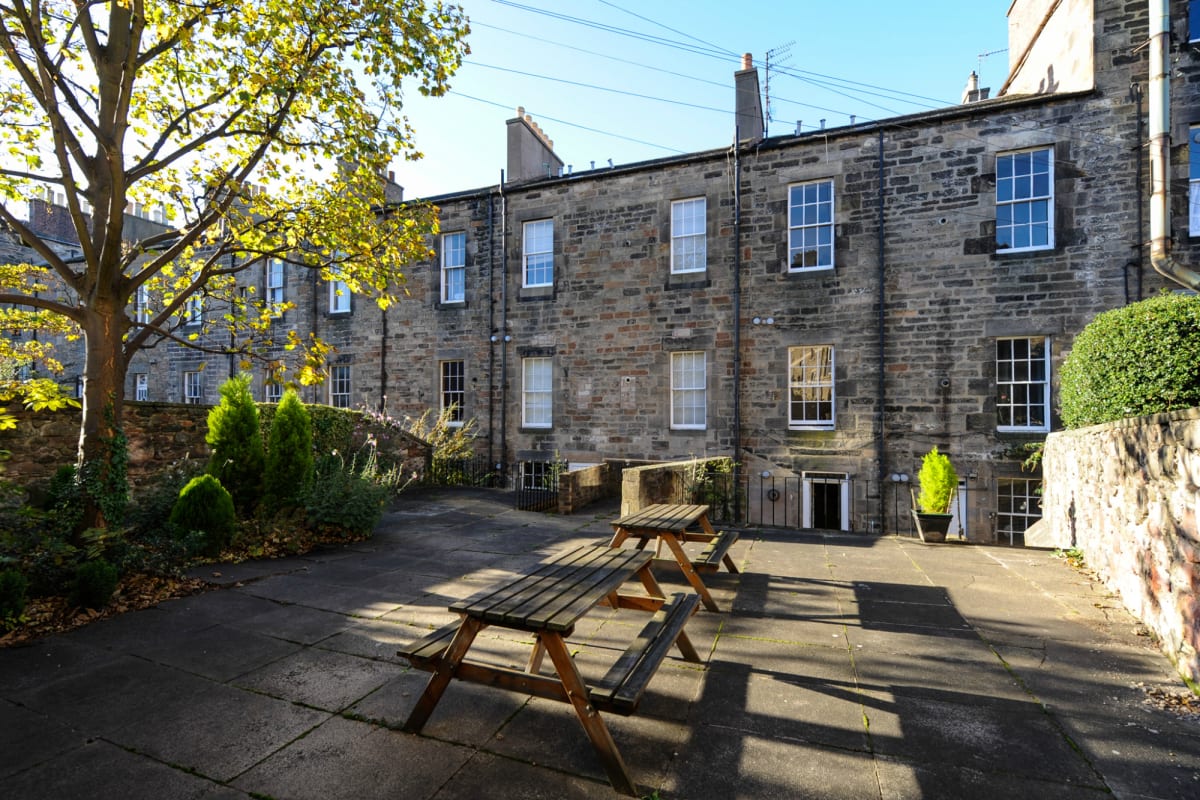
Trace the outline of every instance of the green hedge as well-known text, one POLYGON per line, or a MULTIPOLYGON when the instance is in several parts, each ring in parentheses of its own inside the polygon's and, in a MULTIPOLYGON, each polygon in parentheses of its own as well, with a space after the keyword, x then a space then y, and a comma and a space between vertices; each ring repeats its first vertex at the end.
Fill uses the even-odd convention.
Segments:
POLYGON ((1067 429, 1200 405, 1200 297, 1164 293, 1156 297, 1100 314, 1078 336, 1062 367, 1060 398, 1062 420, 1067 429))

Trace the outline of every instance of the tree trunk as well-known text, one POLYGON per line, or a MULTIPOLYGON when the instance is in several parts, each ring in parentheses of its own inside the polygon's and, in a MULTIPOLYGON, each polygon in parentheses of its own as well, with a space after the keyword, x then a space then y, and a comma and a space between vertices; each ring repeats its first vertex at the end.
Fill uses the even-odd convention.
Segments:
POLYGON ((83 327, 86 349, 80 434, 77 458, 77 469, 81 484, 83 504, 82 530, 121 524, 123 512, 128 490, 126 476, 127 454, 122 428, 125 380, 127 367, 123 345, 123 311, 101 307, 91 314, 83 327))

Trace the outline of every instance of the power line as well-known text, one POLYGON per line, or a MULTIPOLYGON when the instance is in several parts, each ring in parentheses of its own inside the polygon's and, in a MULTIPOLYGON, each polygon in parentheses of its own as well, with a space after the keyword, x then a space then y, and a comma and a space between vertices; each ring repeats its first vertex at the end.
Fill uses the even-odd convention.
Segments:
MULTIPOLYGON (((671 147, 615 133, 549 116, 541 113, 536 113, 538 120, 545 120, 594 133, 643 145, 686 156, 688 152, 671 147)), ((447 93, 474 101, 509 110, 513 109, 515 105, 502 103, 466 94, 457 90, 451 89, 447 93)), ((526 109, 532 115, 536 114, 533 109, 526 109)))

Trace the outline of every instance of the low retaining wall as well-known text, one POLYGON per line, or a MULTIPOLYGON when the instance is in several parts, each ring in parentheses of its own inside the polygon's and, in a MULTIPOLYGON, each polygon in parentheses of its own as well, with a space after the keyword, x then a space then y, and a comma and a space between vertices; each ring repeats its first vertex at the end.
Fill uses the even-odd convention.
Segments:
POLYGON ((622 473, 621 516, 634 513, 646 506, 657 503, 693 503, 690 490, 696 475, 704 471, 706 464, 728 462, 729 458, 713 458, 678 462, 671 462, 626 468, 622 473))
POLYGON ((558 513, 566 515, 574 513, 586 506, 608 495, 608 476, 610 469, 608 464, 597 464, 585 468, 564 473, 559 478, 558 513))
POLYGON ((1200 409, 1190 409, 1055 433, 1048 437, 1042 464, 1045 483, 1042 520, 1026 536, 1027 545, 1081 549, 1087 563, 1135 616, 1152 629, 1185 678, 1200 682, 1200 541, 1195 510, 1200 503, 1200 409))
MULTIPOLYGON (((153 402, 125 402, 123 426, 129 445, 128 473, 131 484, 136 487, 169 465, 185 458, 207 460, 210 451, 205 440, 210 406, 153 402)), ((79 437, 80 413, 77 409, 32 412, 12 402, 7 409, 19 420, 14 430, 0 431, 0 450, 11 451, 3 477, 29 490, 36 497, 60 466, 75 463, 79 437)), ((376 442, 381 459, 401 466, 406 474, 426 472, 431 446, 411 435, 377 425, 359 412, 317 406, 313 408, 323 415, 350 414, 352 419, 342 425, 344 444, 336 444, 349 457, 370 437, 376 442)), ((263 423, 267 422, 269 412, 263 411, 263 423)))

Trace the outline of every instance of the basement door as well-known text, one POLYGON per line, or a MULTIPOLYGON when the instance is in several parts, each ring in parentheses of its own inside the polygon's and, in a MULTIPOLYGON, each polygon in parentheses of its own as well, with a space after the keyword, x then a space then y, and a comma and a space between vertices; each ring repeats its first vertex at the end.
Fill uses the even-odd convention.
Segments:
POLYGON ((846 473, 805 472, 802 476, 802 528, 850 531, 850 517, 849 509, 850 489, 850 481, 846 473))

